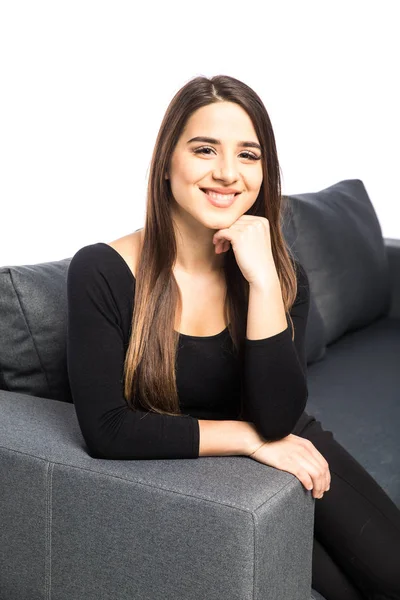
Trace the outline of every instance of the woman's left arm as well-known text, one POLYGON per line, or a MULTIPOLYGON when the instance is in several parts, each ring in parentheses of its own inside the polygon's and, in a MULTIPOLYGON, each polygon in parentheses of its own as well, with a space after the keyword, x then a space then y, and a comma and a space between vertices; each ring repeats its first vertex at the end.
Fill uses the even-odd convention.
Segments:
POLYGON ((244 420, 253 422, 258 431, 265 439, 272 440, 281 439, 290 433, 304 410, 308 396, 305 337, 310 300, 309 282, 305 270, 300 263, 296 262, 298 294, 290 311, 294 329, 294 341, 292 341, 291 324, 284 311, 282 298, 266 294, 262 303, 263 294, 258 290, 254 295, 252 304, 249 303, 248 330, 252 335, 245 340, 244 365, 244 420), (286 327, 281 321, 279 314, 283 311, 286 327), (251 339, 255 333, 258 339, 251 339), (277 314, 280 320, 278 325, 277 314))

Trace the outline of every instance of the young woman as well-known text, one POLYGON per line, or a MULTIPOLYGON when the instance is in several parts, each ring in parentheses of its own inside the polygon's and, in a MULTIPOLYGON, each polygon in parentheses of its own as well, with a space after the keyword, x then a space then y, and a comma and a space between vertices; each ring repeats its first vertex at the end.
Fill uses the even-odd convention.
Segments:
POLYGON ((279 165, 271 122, 261 99, 249 86, 230 76, 192 78, 173 98, 161 124, 152 157, 144 228, 108 244, 101 242, 85 246, 72 257, 68 273, 68 325, 67 348, 68 372, 78 420, 91 456, 116 459, 197 458, 201 456, 245 455, 262 463, 294 474, 316 499, 312 586, 329 600, 400 599, 400 511, 370 475, 313 417, 304 412, 308 395, 305 334, 309 305, 309 282, 304 268, 291 254, 280 229, 284 213, 281 195, 279 165))

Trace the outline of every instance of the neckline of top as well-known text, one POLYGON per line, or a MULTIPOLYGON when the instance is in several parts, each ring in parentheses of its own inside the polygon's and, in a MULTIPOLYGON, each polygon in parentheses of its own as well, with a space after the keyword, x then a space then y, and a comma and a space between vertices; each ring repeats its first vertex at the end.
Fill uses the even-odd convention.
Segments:
MULTIPOLYGON (((197 340, 212 340, 217 339, 225 334, 229 331, 227 326, 224 330, 214 335, 208 336, 195 336, 181 333, 175 330, 180 336, 185 338, 197 340)), ((136 283, 136 279, 131 269, 128 264, 119 252, 114 248, 108 244, 104 242, 99 242, 96 244, 108 247, 122 262, 125 266, 130 275, 131 279, 136 283)))

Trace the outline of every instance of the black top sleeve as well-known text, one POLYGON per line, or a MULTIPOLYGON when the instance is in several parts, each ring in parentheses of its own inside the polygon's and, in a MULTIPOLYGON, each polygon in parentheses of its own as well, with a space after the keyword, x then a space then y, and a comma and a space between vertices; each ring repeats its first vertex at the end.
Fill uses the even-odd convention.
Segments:
POLYGON ((297 295, 290 312, 295 332, 293 341, 290 321, 287 316, 288 327, 284 331, 264 339, 256 340, 245 339, 244 370, 244 420, 253 422, 258 432, 266 439, 270 441, 281 439, 291 433, 306 405, 308 396, 305 336, 310 299, 310 292, 308 276, 303 266, 296 260, 297 287, 297 295))
POLYGON ((190 415, 180 416, 162 415, 155 413, 131 409, 123 396, 123 367, 125 356, 125 347, 118 305, 108 278, 108 273, 91 246, 84 246, 72 257, 67 276, 68 321, 67 332, 67 363, 69 382, 79 424, 90 454, 94 458, 119 459, 150 459, 199 458, 199 421, 190 415))

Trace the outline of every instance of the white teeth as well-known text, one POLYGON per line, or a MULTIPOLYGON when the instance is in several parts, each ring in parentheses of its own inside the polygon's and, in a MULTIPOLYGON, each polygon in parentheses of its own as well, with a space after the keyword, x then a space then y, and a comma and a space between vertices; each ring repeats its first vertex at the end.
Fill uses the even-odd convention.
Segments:
POLYGON ((235 194, 222 194, 216 193, 212 191, 208 190, 206 190, 206 194, 211 195, 209 196, 213 197, 218 200, 232 200, 235 196, 235 194))

